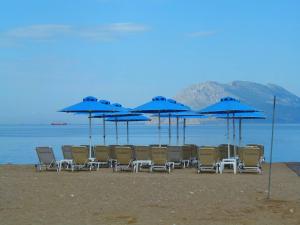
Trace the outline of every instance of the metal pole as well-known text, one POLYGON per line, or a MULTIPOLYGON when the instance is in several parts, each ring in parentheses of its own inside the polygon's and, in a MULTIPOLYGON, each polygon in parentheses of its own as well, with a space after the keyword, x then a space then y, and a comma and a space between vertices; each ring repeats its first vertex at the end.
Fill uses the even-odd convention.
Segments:
POLYGON ((229 120, 229 113, 227 113, 227 132, 228 146, 228 158, 230 158, 230 135, 229 120))
POLYGON ((239 146, 241 146, 242 142, 242 119, 239 119, 239 146))
POLYGON ((115 132, 116 138, 116 145, 118 145, 118 123, 116 119, 115 122, 115 130, 116 134, 115 132))
POLYGON ((186 140, 185 130, 186 132, 186 118, 184 118, 183 125, 183 145, 185 145, 185 140, 186 142, 185 138, 186 140))
POLYGON ((179 145, 179 118, 177 115, 176 120, 176 125, 177 139, 177 145, 179 145))
POLYGON ((106 145, 106 128, 105 127, 106 125, 105 121, 106 123, 105 118, 103 114, 103 144, 106 145))
POLYGON ((169 112, 169 119, 168 117, 169 121, 169 145, 171 145, 171 116, 169 112))
POLYGON ((89 114, 89 158, 93 157, 91 156, 92 150, 92 136, 91 121, 91 111, 89 114))
POLYGON ((127 133, 126 131, 127 135, 127 146, 129 143, 129 123, 130 122, 126 121, 126 129, 127 133))
POLYGON ((232 119, 233 125, 233 137, 234 151, 234 157, 236 157, 236 132, 235 125, 234 112, 233 115, 233 121, 232 119))
POLYGON ((272 159, 273 149, 274 133, 275 114, 276 98, 276 96, 274 96, 273 105, 273 110, 272 123, 272 127, 271 144, 270 156, 269 173, 268 188, 268 192, 267 199, 270 199, 271 187, 271 181, 272 165, 272 159))
POLYGON ((161 126, 160 115, 160 111, 158 114, 158 125, 159 139, 159 147, 161 147, 161 126))

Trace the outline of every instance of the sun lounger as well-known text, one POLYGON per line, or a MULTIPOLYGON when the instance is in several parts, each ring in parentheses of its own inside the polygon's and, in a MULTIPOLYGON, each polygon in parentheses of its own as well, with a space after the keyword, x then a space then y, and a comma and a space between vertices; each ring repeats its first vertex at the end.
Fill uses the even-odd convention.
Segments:
POLYGON ((240 148, 239 153, 240 162, 238 167, 240 172, 244 172, 248 171, 251 172, 256 172, 260 174, 262 173, 261 160, 260 162, 261 152, 260 148, 253 146, 248 146, 246 147, 240 148))
POLYGON ((95 160, 91 163, 98 168, 96 169, 99 170, 100 166, 103 165, 107 166, 109 167, 112 163, 111 159, 110 158, 110 148, 109 146, 101 145, 95 145, 94 148, 94 154, 95 160))
POLYGON ((209 146, 200 146, 198 150, 198 167, 197 172, 200 173, 203 171, 214 171, 217 173, 218 173, 220 160, 220 153, 217 147, 209 146))
POLYGON ((184 169, 185 167, 189 167, 192 157, 192 147, 189 145, 186 145, 182 146, 182 155, 183 159, 182 160, 184 169))
POLYGON ((134 164, 136 168, 136 172, 143 168, 150 169, 152 163, 151 158, 151 147, 149 146, 135 146, 134 149, 134 159, 133 164, 134 164))
POLYGON ((265 160, 264 153, 264 145, 258 144, 248 144, 245 146, 249 146, 252 147, 250 146, 258 147, 260 152, 260 160, 262 164, 265 160))
POLYGON ((73 172, 75 169, 79 170, 83 169, 87 169, 91 170, 91 165, 88 158, 89 152, 88 147, 84 146, 72 146, 71 149, 73 161, 72 165, 71 167, 73 172))
POLYGON ((72 153, 71 149, 72 145, 63 145, 61 149, 62 149, 62 152, 64 159, 59 161, 60 165, 60 171, 62 167, 67 168, 67 169, 72 167, 71 166, 73 162, 72 153))
POLYGON ((165 147, 152 147, 151 150, 151 156, 152 164, 150 168, 151 173, 152 171, 157 169, 161 169, 168 172, 169 174, 171 171, 172 164, 168 163, 167 154, 167 148, 165 147))
POLYGON ((38 156, 39 162, 39 163, 35 165, 35 166, 38 171, 42 171, 44 167, 45 169, 46 170, 55 169, 58 173, 59 171, 59 164, 57 160, 56 162, 55 156, 51 147, 37 147, 36 150, 38 156))
POLYGON ((116 162, 114 166, 114 172, 121 171, 134 171, 135 169, 133 165, 132 164, 132 158, 133 152, 131 147, 119 146, 114 146, 116 157, 116 162))
POLYGON ((174 166, 174 168, 183 168, 183 164, 184 165, 182 161, 183 160, 182 153, 182 147, 180 146, 168 146, 167 149, 167 160, 170 164, 171 161, 174 166))

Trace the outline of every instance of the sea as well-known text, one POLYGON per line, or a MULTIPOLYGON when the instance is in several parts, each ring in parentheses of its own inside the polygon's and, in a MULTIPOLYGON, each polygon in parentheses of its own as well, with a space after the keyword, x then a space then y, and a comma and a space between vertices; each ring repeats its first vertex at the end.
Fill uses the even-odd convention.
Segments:
MULTIPOLYGON (((52 146, 57 160, 62 159, 61 146, 66 144, 77 145, 89 144, 88 133, 89 129, 87 124, 73 124, 62 126, 54 126, 49 124, 37 125, 24 124, 20 125, 9 125, 0 125, 0 164, 32 164, 37 163, 38 159, 36 153, 35 148, 39 146, 52 146)), ((273 153, 272 162, 300 162, 300 124, 275 124, 274 135, 273 153)), ((227 143, 226 123, 208 123, 193 125, 191 124, 186 126, 186 137, 185 144, 208 145, 217 145, 227 143)), ((270 153, 272 128, 271 124, 261 123, 249 123, 245 122, 242 126, 242 140, 241 145, 252 144, 263 144, 265 147, 265 155, 266 161, 270 161, 270 153)), ((129 144, 139 145, 158 144, 158 129, 155 124, 133 123, 129 125, 129 144)), ((92 129, 92 145, 103 144, 103 128, 101 124, 93 124, 92 129)), ((176 132, 176 125, 171 125, 171 145, 183 145, 183 128, 181 123, 179 129, 179 138, 177 141, 176 132)), ((111 123, 106 126, 106 144, 116 144, 116 132, 115 125, 111 123)), ((127 144, 126 127, 124 123, 118 123, 118 144, 127 144)), ((164 124, 161 128, 161 144, 169 144, 168 125, 164 124)), ((232 136, 233 127, 231 125, 230 130, 230 142, 234 143, 232 136)), ((238 131, 236 137, 236 143, 238 143, 238 131)))

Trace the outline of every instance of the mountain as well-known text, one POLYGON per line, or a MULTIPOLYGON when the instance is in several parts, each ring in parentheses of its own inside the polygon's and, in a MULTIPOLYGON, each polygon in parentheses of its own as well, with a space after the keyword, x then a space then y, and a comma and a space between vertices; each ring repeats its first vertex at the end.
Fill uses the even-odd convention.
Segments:
POLYGON ((180 91, 174 98, 179 102, 181 102, 190 106, 195 110, 199 110, 218 101, 223 97, 230 96, 236 98, 245 103, 265 112, 270 121, 272 114, 273 95, 277 96, 276 122, 293 123, 300 123, 300 98, 287 90, 275 84, 267 84, 265 85, 257 83, 245 81, 236 81, 226 84, 210 81, 207 82, 192 85, 180 91))

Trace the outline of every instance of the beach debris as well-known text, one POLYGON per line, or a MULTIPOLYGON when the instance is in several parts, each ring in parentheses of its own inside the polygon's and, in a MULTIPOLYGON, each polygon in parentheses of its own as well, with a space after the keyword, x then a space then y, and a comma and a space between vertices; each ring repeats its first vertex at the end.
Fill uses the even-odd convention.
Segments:
POLYGON ((242 190, 239 191, 242 193, 244 193, 244 191, 242 190))
POLYGON ((70 194, 70 196, 72 199, 75 195, 74 194, 70 194))
POLYGON ((195 193, 191 191, 190 190, 190 194, 193 195, 195 193))
POLYGON ((170 212, 173 214, 176 212, 173 210, 170 212))
POLYGON ((289 210, 290 213, 294 213, 294 209, 292 208, 290 209, 289 210))

